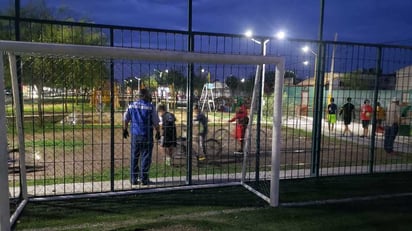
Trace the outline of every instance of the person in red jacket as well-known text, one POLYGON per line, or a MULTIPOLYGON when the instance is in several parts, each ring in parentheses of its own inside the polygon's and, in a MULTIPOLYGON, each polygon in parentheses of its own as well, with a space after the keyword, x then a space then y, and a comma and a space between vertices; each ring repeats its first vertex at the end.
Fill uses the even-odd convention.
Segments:
POLYGON ((365 99, 364 103, 361 107, 361 111, 360 118, 362 122, 363 132, 363 134, 359 136, 362 137, 368 137, 368 127, 370 123, 372 117, 373 109, 371 105, 370 106, 370 101, 367 99, 365 99))
POLYGON ((232 122, 236 121, 235 134, 234 134, 236 139, 240 142, 240 149, 237 151, 239 152, 243 152, 244 142, 245 134, 246 130, 249 120, 248 116, 248 112, 247 108, 245 104, 241 104, 239 108, 237 110, 233 118, 232 118, 227 122, 232 122))

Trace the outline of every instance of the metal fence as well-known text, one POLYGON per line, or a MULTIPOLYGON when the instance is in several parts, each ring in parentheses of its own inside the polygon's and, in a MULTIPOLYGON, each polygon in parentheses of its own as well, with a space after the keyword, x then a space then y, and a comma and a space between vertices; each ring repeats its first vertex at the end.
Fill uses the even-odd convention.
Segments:
MULTIPOLYGON (((162 149, 155 144, 150 175, 156 187, 180 186, 190 184, 213 184, 239 181, 243 155, 238 155, 239 143, 232 136, 236 125, 227 121, 235 115, 239 101, 249 103, 256 67, 228 65, 195 64, 191 67, 183 64, 142 62, 135 63, 124 60, 76 60, 68 62, 59 59, 49 60, 26 56, 19 59, 19 72, 24 102, 24 127, 25 131, 29 193, 32 197, 129 190, 133 188, 129 181, 130 143, 122 138, 121 123, 125 107, 135 98, 138 88, 144 86, 153 90, 153 102, 165 104, 176 115, 178 123, 178 136, 182 137, 180 148, 193 147, 193 161, 190 165, 186 157, 176 157, 171 166, 166 165, 166 159, 162 149), (222 149, 220 155, 210 157, 205 164, 197 161, 194 154, 200 152, 196 141, 197 125, 192 123, 193 116, 190 109, 192 104, 199 104, 204 110, 209 120, 208 138, 217 140, 222 149)), ((283 102, 283 129, 281 169, 283 178, 296 178, 328 175, 359 174, 386 171, 411 171, 412 69, 412 48, 371 44, 291 39, 281 41, 272 38, 256 37, 255 41, 269 40, 265 55, 286 57, 286 69, 283 102), (399 133, 395 141, 395 150, 399 155, 388 155, 383 149, 383 135, 379 129, 376 110, 372 113, 368 136, 362 139, 363 129, 359 118, 361 105, 368 98, 375 110, 378 102, 387 110, 393 96, 401 99, 402 120, 399 133), (355 107, 355 117, 349 126, 353 134, 343 136, 344 123, 339 115, 332 131, 328 129, 326 110, 330 97, 334 98, 339 109, 350 96, 355 107), (304 45, 309 47, 309 53, 302 52, 304 45)), ((19 19, 19 37, 20 41, 46 42, 140 48, 179 51, 188 51, 188 33, 184 31, 154 29, 28 19, 19 19)), ((252 136, 252 157, 249 162, 250 178, 254 180, 266 179, 271 165, 270 155, 271 147, 274 71, 273 67, 267 66, 252 136)), ((206 53, 261 55, 264 47, 241 35, 194 32, 194 51, 206 53)), ((13 196, 19 196, 19 181, 18 154, 10 152, 9 177, 13 196)), ((7 102, 8 133, 10 149, 17 148, 16 131, 13 125, 14 115, 13 102, 10 97, 7 102)), ((16 34, 14 17, 1 16, 1 39, 15 40, 16 34)))

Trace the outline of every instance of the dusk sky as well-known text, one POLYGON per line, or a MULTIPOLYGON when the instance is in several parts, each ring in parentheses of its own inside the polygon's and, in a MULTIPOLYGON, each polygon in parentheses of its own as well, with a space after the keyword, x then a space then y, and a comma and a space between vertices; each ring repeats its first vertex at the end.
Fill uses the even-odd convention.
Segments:
MULTIPOLYGON (((320 0, 193 0, 193 31, 243 34, 249 28, 257 35, 271 36, 280 30, 285 30, 290 38, 316 39, 318 35, 320 8, 320 0)), ((325 0, 324 40, 332 40, 335 33, 339 34, 339 40, 344 41, 395 44, 412 45, 412 0, 325 0)), ((78 16, 85 17, 96 23, 118 25, 167 29, 187 30, 187 24, 188 0, 74 0, 45 0, 50 7, 66 6, 78 16)), ((1 7, 14 6, 14 0, 0 0, 1 7)), ((21 4, 25 5, 29 0, 21 0, 21 4)))

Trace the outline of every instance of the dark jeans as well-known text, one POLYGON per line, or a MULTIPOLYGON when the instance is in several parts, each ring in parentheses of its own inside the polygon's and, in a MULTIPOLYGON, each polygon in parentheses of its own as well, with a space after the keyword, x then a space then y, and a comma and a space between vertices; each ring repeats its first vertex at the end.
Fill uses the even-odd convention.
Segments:
POLYGON ((148 139, 147 136, 132 135, 131 138, 131 180, 130 178, 132 184, 136 184, 139 177, 143 183, 149 182, 149 172, 152 159, 153 139, 148 139), (140 160, 140 167, 139 164, 139 158, 140 160))
POLYGON ((393 152, 393 147, 396 136, 398 132, 399 128, 398 123, 397 125, 396 123, 391 126, 385 126, 384 139, 384 147, 385 151, 389 153, 393 152))

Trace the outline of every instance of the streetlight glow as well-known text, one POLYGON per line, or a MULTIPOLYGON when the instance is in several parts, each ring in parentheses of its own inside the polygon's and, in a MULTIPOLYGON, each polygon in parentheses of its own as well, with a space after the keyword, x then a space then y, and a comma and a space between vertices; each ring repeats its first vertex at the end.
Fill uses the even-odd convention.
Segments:
MULTIPOLYGON (((302 46, 302 51, 305 53, 311 52, 315 57, 314 73, 314 78, 316 78, 317 69, 318 57, 317 53, 312 50, 309 46, 304 46, 303 48, 302 46)), ((304 65, 308 65, 306 64, 305 63, 306 62, 309 64, 310 63, 306 61, 304 62, 304 65)))
POLYGON ((277 32, 275 36, 278 38, 276 39, 282 40, 286 37, 286 33, 284 31, 280 31, 278 32, 277 32))
POLYGON ((311 52, 313 55, 317 56, 317 53, 312 50, 309 46, 304 46, 303 48, 302 46, 302 51, 305 53, 311 52))
POLYGON ((251 30, 247 30, 245 33, 245 35, 246 37, 251 38, 253 36, 253 32, 251 30))
POLYGON ((302 51, 306 53, 309 51, 309 47, 308 46, 304 46, 303 48, 302 46, 302 51))
POLYGON ((302 63, 306 66, 309 64, 309 60, 308 62, 307 60, 302 63))

